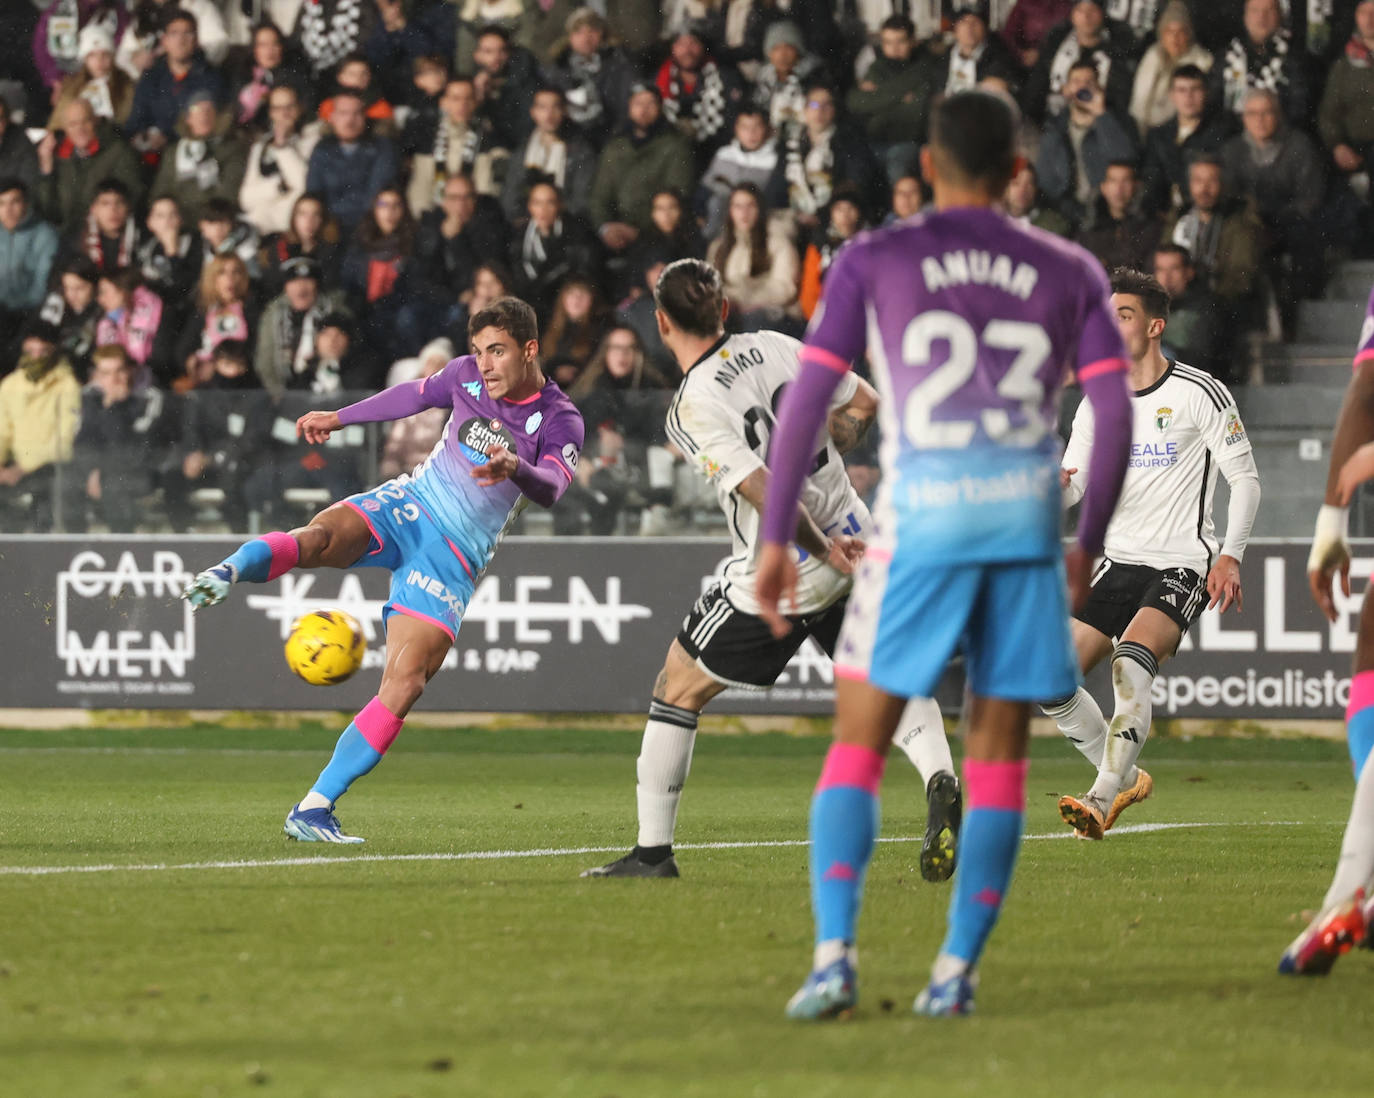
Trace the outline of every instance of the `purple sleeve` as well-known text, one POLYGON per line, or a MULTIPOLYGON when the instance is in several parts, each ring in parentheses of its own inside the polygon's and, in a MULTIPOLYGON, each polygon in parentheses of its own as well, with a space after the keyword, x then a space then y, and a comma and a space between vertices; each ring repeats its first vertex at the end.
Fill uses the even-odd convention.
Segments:
POLYGON ((802 352, 802 365, 797 381, 788 388, 781 407, 777 429, 770 448, 770 475, 762 524, 762 540, 766 543, 787 545, 794 538, 798 503, 805 478, 814 459, 815 441, 826 418, 831 397, 847 370, 847 363, 842 361, 837 369, 832 353, 808 345, 802 352))
POLYGON ((571 408, 569 414, 556 416, 541 434, 537 460, 532 464, 521 459, 516 473, 510 478, 530 501, 542 507, 549 508, 560 498, 574 479, 585 430, 581 414, 571 408))
POLYGON ((462 360, 454 359, 442 370, 428 378, 401 383, 341 409, 337 412, 342 426, 371 422, 387 422, 406 418, 428 408, 451 406, 457 375, 456 364, 462 360))
POLYGON ((863 253, 854 243, 840 247, 826 275, 822 296, 808 329, 805 341, 807 347, 824 351, 847 365, 860 356, 865 349, 867 313, 859 260, 863 253))

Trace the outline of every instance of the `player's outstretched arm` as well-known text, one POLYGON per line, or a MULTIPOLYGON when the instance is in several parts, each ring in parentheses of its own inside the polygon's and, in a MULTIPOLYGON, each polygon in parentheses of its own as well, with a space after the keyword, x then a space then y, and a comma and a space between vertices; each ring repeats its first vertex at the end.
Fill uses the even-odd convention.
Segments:
POLYGON ((311 444, 319 444, 325 442, 333 432, 342 428, 338 413, 333 411, 310 411, 299 418, 296 423, 297 436, 302 437, 311 444))
POLYGON ((1374 357, 1358 363, 1344 398, 1332 443, 1325 499, 1318 516, 1307 567, 1310 587, 1315 602, 1330 621, 1337 619, 1332 585, 1339 572, 1343 594, 1350 596, 1347 504, 1360 480, 1364 462, 1358 455, 1374 438, 1374 357))
POLYGON ((1225 543, 1207 578, 1209 598, 1208 608, 1219 605, 1222 614, 1234 603, 1238 613, 1243 610, 1243 595, 1240 579, 1240 563, 1247 545, 1261 497, 1259 474, 1251 452, 1248 448, 1238 453, 1222 453, 1217 455, 1219 467, 1230 489, 1225 543))
MULTIPOLYGON (((797 524, 793 540, 805 552, 825 561, 843 574, 852 574, 866 546, 862 539, 846 535, 828 535, 820 529, 804 504, 799 503, 797 509, 797 524)), ((768 470, 760 468, 753 471, 735 488, 735 492, 761 513, 765 505, 769 478, 768 470)))
POLYGON ((856 376, 857 388, 849 402, 831 412, 828 421, 828 431, 831 439, 840 454, 846 454, 855 449, 867 434, 876 416, 879 399, 878 394, 871 384, 856 376))
POLYGON ((570 475, 552 464, 534 466, 503 446, 494 443, 485 450, 489 460, 486 464, 472 467, 470 474, 480 487, 490 487, 508 480, 515 484, 530 501, 544 508, 551 507, 561 496, 571 482, 570 475))

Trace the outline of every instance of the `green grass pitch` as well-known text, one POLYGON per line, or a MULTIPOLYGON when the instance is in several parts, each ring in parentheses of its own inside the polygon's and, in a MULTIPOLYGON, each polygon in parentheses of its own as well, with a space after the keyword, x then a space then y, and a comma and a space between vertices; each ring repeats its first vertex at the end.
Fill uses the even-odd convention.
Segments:
MULTIPOLYGON (((916 1095, 1091 1096, 1327 1095, 1368 1093, 1374 955, 1353 953, 1326 979, 1279 978, 1273 970, 1301 909, 1320 900, 1337 850, 1352 786, 1343 748, 1331 743, 1256 740, 1151 742, 1144 755, 1158 792, 1121 822, 1189 825, 1088 843, 1060 840, 1054 797, 1088 785, 1086 766, 1060 741, 1035 744, 1026 842, 1006 910, 983 964, 977 1016, 961 1020, 916 1019, 909 1012, 943 932, 948 889, 919 880, 916 843, 883 843, 872 864, 861 930, 861 1007, 851 1021, 812 1027, 784 1021, 782 1007, 808 968, 811 927, 803 840, 807 807, 825 743, 776 735, 702 737, 680 816, 680 843, 774 842, 782 845, 681 851, 681 881, 580 881, 576 874, 605 854, 458 859, 460 853, 626 847, 633 842, 635 733, 408 731, 384 764, 340 805, 346 827, 370 839, 363 848, 292 845, 279 832, 282 815, 321 767, 336 731, 186 730, 0 733, 0 1093, 9 1098, 151 1095, 191 1098, 253 1094, 374 1098, 435 1095, 743 1098, 916 1095), (30 874, 17 867, 103 866, 106 871, 30 874)), ((919 836, 924 814, 918 779, 900 756, 891 761, 883 806, 885 837, 919 836)))

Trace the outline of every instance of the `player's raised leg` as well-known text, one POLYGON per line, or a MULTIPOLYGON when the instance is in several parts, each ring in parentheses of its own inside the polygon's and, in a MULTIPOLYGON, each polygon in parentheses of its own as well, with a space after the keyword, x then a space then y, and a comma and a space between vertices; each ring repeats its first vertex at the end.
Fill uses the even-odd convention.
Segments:
POLYGON ((341 504, 335 504, 315 516, 308 525, 289 532, 273 531, 248 540, 219 564, 196 575, 185 588, 182 597, 197 610, 224 602, 231 586, 238 582, 264 583, 280 577, 294 568, 349 567, 366 552, 371 534, 367 524, 356 512, 341 504))
MULTIPOLYGON (((1080 686, 1068 697, 1043 704, 1042 711, 1055 721, 1062 734, 1097 770, 1102 764, 1108 731, 1108 723, 1096 701, 1084 687, 1080 686)), ((1091 625, 1074 618, 1070 624, 1080 670, 1085 675, 1113 651, 1112 639, 1091 625)))
POLYGON ((438 625, 399 612, 391 614, 386 624, 387 658, 378 694, 358 713, 339 738, 331 758, 306 795, 289 811, 283 829, 288 836, 303 841, 362 843, 362 838, 345 834, 334 814, 334 805, 353 783, 376 767, 401 730, 404 719, 442 663, 454 639, 438 625))
POLYGON ((904 752, 922 776, 926 792, 927 818, 920 859, 922 878, 933 882, 947 880, 953 875, 957 858, 957 848, 962 819, 962 791, 957 778, 942 715, 938 704, 933 698, 913 698, 906 704, 892 742, 904 752))

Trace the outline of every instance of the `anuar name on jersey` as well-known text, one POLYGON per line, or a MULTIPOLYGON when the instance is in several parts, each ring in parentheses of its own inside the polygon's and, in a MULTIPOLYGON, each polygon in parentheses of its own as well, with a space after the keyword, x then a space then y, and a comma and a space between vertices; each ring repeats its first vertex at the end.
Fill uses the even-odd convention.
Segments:
MULTIPOLYGON (((776 332, 764 331, 723 337, 687 372, 667 413, 667 436, 714 488, 732 531, 732 555, 724 570, 724 592, 736 608, 750 614, 759 612, 754 590, 756 548, 761 515, 734 490, 754 471, 766 468, 767 450, 784 390, 797 376, 800 341, 776 332)), ((850 483, 841 456, 825 433, 815 444, 816 458, 803 490, 802 501, 818 527, 827 533, 863 536, 873 525, 868 511, 850 483)), ((851 580, 823 562, 801 553, 797 591, 797 613, 807 614, 827 607, 848 590, 851 580)), ((837 387, 831 410, 847 405, 857 391, 858 379, 851 374, 837 387)))
MULTIPOLYGON (((1173 362, 1156 384, 1133 394, 1133 439, 1127 473, 1118 505, 1106 533, 1104 554, 1114 562, 1159 568, 1188 567, 1205 577, 1217 557, 1219 546, 1214 527, 1212 505, 1218 470, 1250 468, 1252 448, 1233 397, 1224 385, 1207 373, 1180 362, 1173 362)), ((1086 400, 1078 408, 1063 460, 1065 469, 1077 469, 1066 492, 1066 505, 1077 501, 1083 494, 1093 438, 1093 413, 1086 400)))

